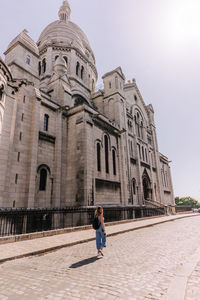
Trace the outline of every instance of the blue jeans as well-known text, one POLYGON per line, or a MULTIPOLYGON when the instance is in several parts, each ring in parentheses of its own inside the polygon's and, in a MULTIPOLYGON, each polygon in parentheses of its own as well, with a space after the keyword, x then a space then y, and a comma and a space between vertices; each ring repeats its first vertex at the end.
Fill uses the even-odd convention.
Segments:
POLYGON ((104 233, 102 229, 102 228, 101 224, 98 230, 96 230, 96 245, 98 251, 99 249, 100 251, 101 247, 106 247, 106 235, 104 235, 104 233))

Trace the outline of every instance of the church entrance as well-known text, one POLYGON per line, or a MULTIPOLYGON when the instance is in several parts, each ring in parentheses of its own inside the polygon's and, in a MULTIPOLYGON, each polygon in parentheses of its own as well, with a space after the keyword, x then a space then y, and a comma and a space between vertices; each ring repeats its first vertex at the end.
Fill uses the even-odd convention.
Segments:
POLYGON ((143 182, 143 188, 144 200, 152 200, 152 192, 150 179, 147 173, 148 172, 144 172, 143 177, 142 184, 143 182))
POLYGON ((144 178, 143 181, 143 187, 144 199, 147 200, 149 199, 149 184, 147 178, 144 178))

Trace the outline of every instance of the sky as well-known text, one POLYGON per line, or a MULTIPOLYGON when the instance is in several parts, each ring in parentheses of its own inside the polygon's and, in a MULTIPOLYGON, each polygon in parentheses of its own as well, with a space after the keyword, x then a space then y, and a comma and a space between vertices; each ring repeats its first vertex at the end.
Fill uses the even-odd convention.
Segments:
MULTIPOLYGON (((155 120, 157 131, 159 151, 168 157, 170 161, 174 191, 175 196, 183 197, 190 196, 200 201, 200 182, 199 178, 200 164, 200 128, 199 124, 200 106, 200 17, 200 0, 83 0, 69 0, 72 12, 71 20, 82 28, 87 36, 96 58, 96 64, 99 76, 98 84, 102 82, 101 77, 107 72, 121 66, 127 80, 135 79, 146 104, 152 103, 155 111, 155 120)), ((32 38, 37 41, 42 30, 50 23, 58 19, 57 14, 63 0, 36 0, 32 1, 22 0, 1 0, 0 37, 0 56, 4 58, 3 54, 11 40, 23 30, 27 29, 32 38)))

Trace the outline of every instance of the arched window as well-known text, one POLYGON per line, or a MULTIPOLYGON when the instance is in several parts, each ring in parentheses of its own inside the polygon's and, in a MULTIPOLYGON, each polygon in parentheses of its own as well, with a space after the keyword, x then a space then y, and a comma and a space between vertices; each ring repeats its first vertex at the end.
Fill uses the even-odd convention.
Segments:
POLYGON ((48 131, 48 127, 49 123, 48 125, 49 121, 49 117, 46 113, 44 116, 44 128, 43 126, 44 131, 48 131))
POLYGON ((141 137, 140 136, 140 132, 139 123, 139 115, 138 112, 136 117, 135 115, 135 122, 136 132, 137 136, 141 137))
POLYGON ((84 75, 84 67, 82 65, 81 70, 81 79, 83 79, 84 75))
POLYGON ((41 62, 39 62, 38 65, 38 71, 40 77, 41 74, 41 62))
POLYGON ((145 147, 145 154, 146 162, 148 162, 148 160, 147 151, 145 147))
POLYGON ((56 55, 55 58, 55 62, 59 56, 60 55, 56 55))
POLYGON ((116 153, 114 149, 112 151, 113 167, 113 175, 116 175, 116 153))
POLYGON ((30 60, 31 62, 30 56, 27 56, 26 59, 26 64, 30 65, 30 60))
POLYGON ((80 66, 79 62, 77 62, 76 69, 76 75, 79 76, 79 70, 80 66))
POLYGON ((47 175, 47 170, 43 168, 40 170, 40 179, 39 190, 41 191, 45 191, 46 189, 47 175))
POLYGON ((65 56, 63 56, 64 59, 66 63, 67 66, 68 63, 68 58, 65 56))
POLYGON ((132 141, 129 140, 129 151, 130 157, 133 157, 133 146, 132 141))
POLYGON ((132 183, 132 189, 133 195, 136 195, 136 182, 135 178, 133 178, 132 183))
POLYGON ((135 117, 134 115, 135 125, 136 135, 141 138, 143 139, 143 135, 144 133, 143 128, 144 128, 143 124, 143 120, 142 115, 138 112, 137 111, 135 117))
POLYGON ((118 88, 118 78, 119 77, 115 76, 115 86, 117 90, 118 88))
POLYGON ((138 147, 139 155, 140 159, 142 159, 141 154, 141 148, 139 144, 138 143, 138 147))
POLYGON ((141 131, 141 137, 143 140, 143 123, 142 121, 140 125, 141 127, 140 126, 141 131))
POLYGON ((100 172, 101 170, 101 147, 100 143, 97 143, 97 171, 100 172))
POLYGON ((46 60, 45 57, 42 61, 42 70, 44 74, 46 71, 46 60))
POLYGON ((143 162, 145 160, 144 155, 144 149, 142 145, 142 156, 143 162))
POLYGON ((105 168, 107 175, 109 172, 109 151, 108 142, 108 138, 105 134, 104 139, 105 154, 105 168))

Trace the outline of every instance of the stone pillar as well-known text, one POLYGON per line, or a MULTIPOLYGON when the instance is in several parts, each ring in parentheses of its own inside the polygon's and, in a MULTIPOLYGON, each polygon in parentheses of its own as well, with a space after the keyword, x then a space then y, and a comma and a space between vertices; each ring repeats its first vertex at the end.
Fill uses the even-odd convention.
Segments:
POLYGON ((156 170, 157 183, 158 195, 159 199, 158 199, 161 204, 162 200, 162 182, 160 172, 160 161, 158 149, 157 139, 155 127, 154 125, 151 125, 152 135, 153 135, 154 151, 155 158, 156 170))
POLYGON ((39 94, 33 99, 33 101, 32 120, 31 124, 30 139, 30 154, 29 159, 30 163, 29 170, 29 181, 28 179, 29 185, 28 200, 27 207, 31 208, 35 207, 36 184, 37 167, 38 145, 39 134, 40 118, 40 102, 41 100, 39 94))
POLYGON ((62 164, 62 111, 58 110, 57 112, 56 121, 56 135, 55 154, 55 163, 54 168, 55 172, 54 181, 54 190, 53 195, 54 193, 53 202, 53 206, 60 206, 61 202, 61 184, 62 164))
POLYGON ((0 173, 0 206, 3 207, 12 207, 12 204, 10 200, 10 185, 11 179, 13 179, 11 174, 12 156, 15 126, 16 122, 17 102, 14 98, 8 95, 6 95, 5 104, 5 108, 4 112, 2 130, 1 134, 0 155, 0 166, 1 164, 0 173))

